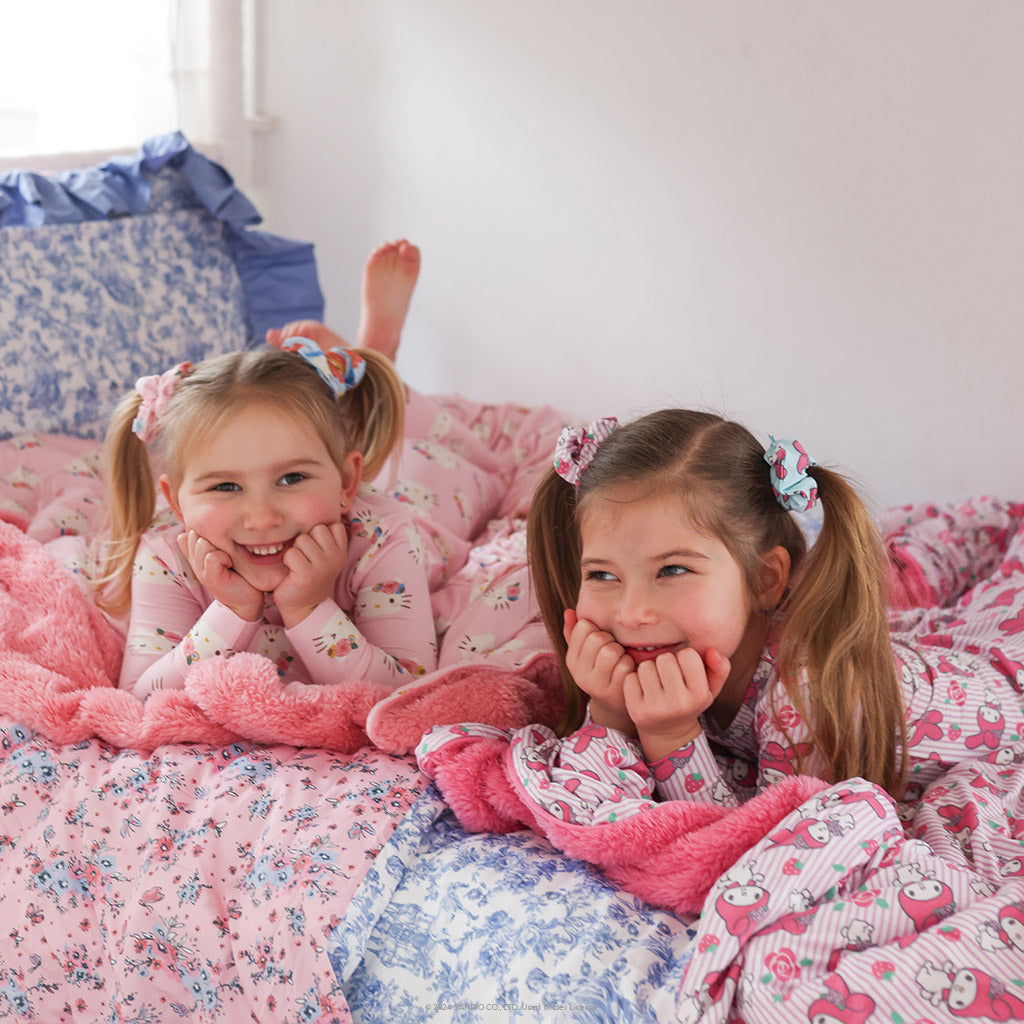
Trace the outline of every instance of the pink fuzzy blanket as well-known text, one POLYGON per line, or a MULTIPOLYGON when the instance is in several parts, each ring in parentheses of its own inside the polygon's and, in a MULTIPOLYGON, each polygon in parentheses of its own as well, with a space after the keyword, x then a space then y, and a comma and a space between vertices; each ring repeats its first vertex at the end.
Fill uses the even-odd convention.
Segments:
POLYGON ((283 685, 271 660, 247 652, 194 665, 183 690, 154 693, 144 704, 116 686, 124 641, 68 573, 39 542, 24 534, 16 522, 0 522, 0 713, 58 742, 73 743, 96 736, 117 747, 150 750, 167 743, 225 744, 240 739, 353 752, 370 742, 388 753, 409 753, 430 726, 477 719, 506 728, 552 720, 558 713, 560 686, 552 660, 540 656, 521 672, 471 664, 442 669, 396 692, 378 684, 357 681, 338 687, 283 685))
POLYGON ((599 867, 606 876, 653 905, 691 916, 699 913, 713 882, 789 813, 827 785, 823 781, 804 776, 787 779, 734 810, 711 804, 675 801, 654 805, 649 811, 598 825, 577 824, 556 818, 539 807, 523 788, 508 741, 468 737, 451 740, 434 754, 420 759, 421 767, 432 777, 464 827, 474 831, 508 832, 527 827, 545 836, 558 850, 599 867))

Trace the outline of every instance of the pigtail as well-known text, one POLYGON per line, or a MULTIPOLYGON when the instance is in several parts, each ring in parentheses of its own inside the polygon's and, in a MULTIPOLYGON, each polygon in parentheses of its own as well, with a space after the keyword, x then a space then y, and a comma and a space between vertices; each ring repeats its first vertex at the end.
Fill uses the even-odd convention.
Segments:
POLYGON ((815 481, 825 512, 821 530, 797 584, 787 601, 778 661, 779 675, 793 704, 810 729, 816 749, 824 759, 827 776, 834 782, 859 775, 879 784, 895 796, 902 790, 907 733, 902 693, 890 645, 883 547, 876 527, 858 494, 840 474, 816 465, 808 471, 815 481), (809 707, 805 705, 797 679, 805 672, 809 683, 809 707))
POLYGON ((106 484, 104 541, 94 585, 101 591, 97 603, 102 609, 115 616, 124 614, 130 606, 132 569, 135 553, 141 536, 150 527, 155 509, 155 485, 146 446, 132 430, 141 400, 139 393, 133 390, 121 400, 114 412, 105 437, 103 456, 106 484))
POLYGON ((345 395, 343 400, 351 428, 351 445, 363 454, 363 480, 373 481, 394 454, 403 437, 406 402, 405 386, 390 360, 375 350, 356 349, 365 362, 365 374, 360 384, 345 395))
POLYGON ((576 490, 551 468, 540 482, 531 502, 527 524, 527 549, 531 583, 550 640, 556 653, 564 686, 566 701, 558 731, 562 736, 572 731, 582 722, 586 700, 566 668, 567 644, 563 633, 564 611, 577 605, 581 583, 580 574, 581 549, 576 520, 576 490))

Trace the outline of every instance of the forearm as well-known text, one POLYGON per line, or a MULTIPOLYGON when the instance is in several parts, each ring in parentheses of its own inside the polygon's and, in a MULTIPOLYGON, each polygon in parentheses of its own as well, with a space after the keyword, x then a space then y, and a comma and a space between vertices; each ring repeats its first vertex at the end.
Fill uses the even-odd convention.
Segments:
POLYGON ((285 630, 290 643, 310 674, 310 681, 317 684, 336 684, 354 680, 362 680, 397 686, 437 668, 437 651, 431 614, 389 617, 387 624, 358 623, 332 599, 328 599, 294 627, 285 630))
POLYGON ((131 624, 119 684, 142 700, 157 689, 182 689, 188 671, 198 661, 214 656, 227 656, 238 650, 247 650, 260 628, 260 622, 246 621, 218 601, 208 607, 180 639, 173 629, 155 625, 131 624))

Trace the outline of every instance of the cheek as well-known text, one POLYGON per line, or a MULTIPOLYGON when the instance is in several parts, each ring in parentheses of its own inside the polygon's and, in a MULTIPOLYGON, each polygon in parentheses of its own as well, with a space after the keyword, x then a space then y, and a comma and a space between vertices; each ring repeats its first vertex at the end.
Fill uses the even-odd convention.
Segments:
POLYGON ((341 494, 340 489, 337 494, 331 493, 322 493, 308 498, 295 510, 298 518, 306 521, 311 525, 334 522, 340 520, 341 494))
POLYGON ((201 523, 205 522, 210 518, 204 514, 204 510, 197 503, 187 500, 179 502, 178 518, 187 526, 191 528, 197 528, 201 523))
POLYGON ((198 502, 185 502, 181 509, 183 525, 215 543, 223 544, 231 531, 233 521, 229 508, 225 505, 220 506, 198 502))
POLYGON ((584 589, 580 592, 575 609, 579 618, 586 619, 600 626, 604 627, 614 614, 609 602, 584 589))
POLYGON ((747 608, 742 602, 716 600, 714 594, 702 599, 688 600, 676 602, 673 611, 674 620, 681 625, 690 636, 696 648, 705 648, 713 646, 727 657, 731 657, 739 646, 746 632, 750 620, 747 608))

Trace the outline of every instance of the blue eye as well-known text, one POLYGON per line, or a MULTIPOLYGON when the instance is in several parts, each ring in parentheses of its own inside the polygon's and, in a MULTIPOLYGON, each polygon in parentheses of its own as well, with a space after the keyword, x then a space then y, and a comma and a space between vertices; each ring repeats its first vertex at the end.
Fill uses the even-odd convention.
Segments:
POLYGON ((613 573, 601 570, 589 570, 586 574, 586 579, 589 581, 614 581, 617 579, 613 573))
POLYGON ((677 565, 668 565, 663 567, 659 571, 659 576, 666 577, 674 577, 688 574, 692 571, 685 566, 677 565))
POLYGON ((307 479, 306 474, 296 471, 284 475, 279 482, 289 486, 297 484, 307 479))
POLYGON ((217 484, 212 487, 210 490, 222 492, 232 492, 241 490, 240 486, 232 482, 225 481, 217 484))

